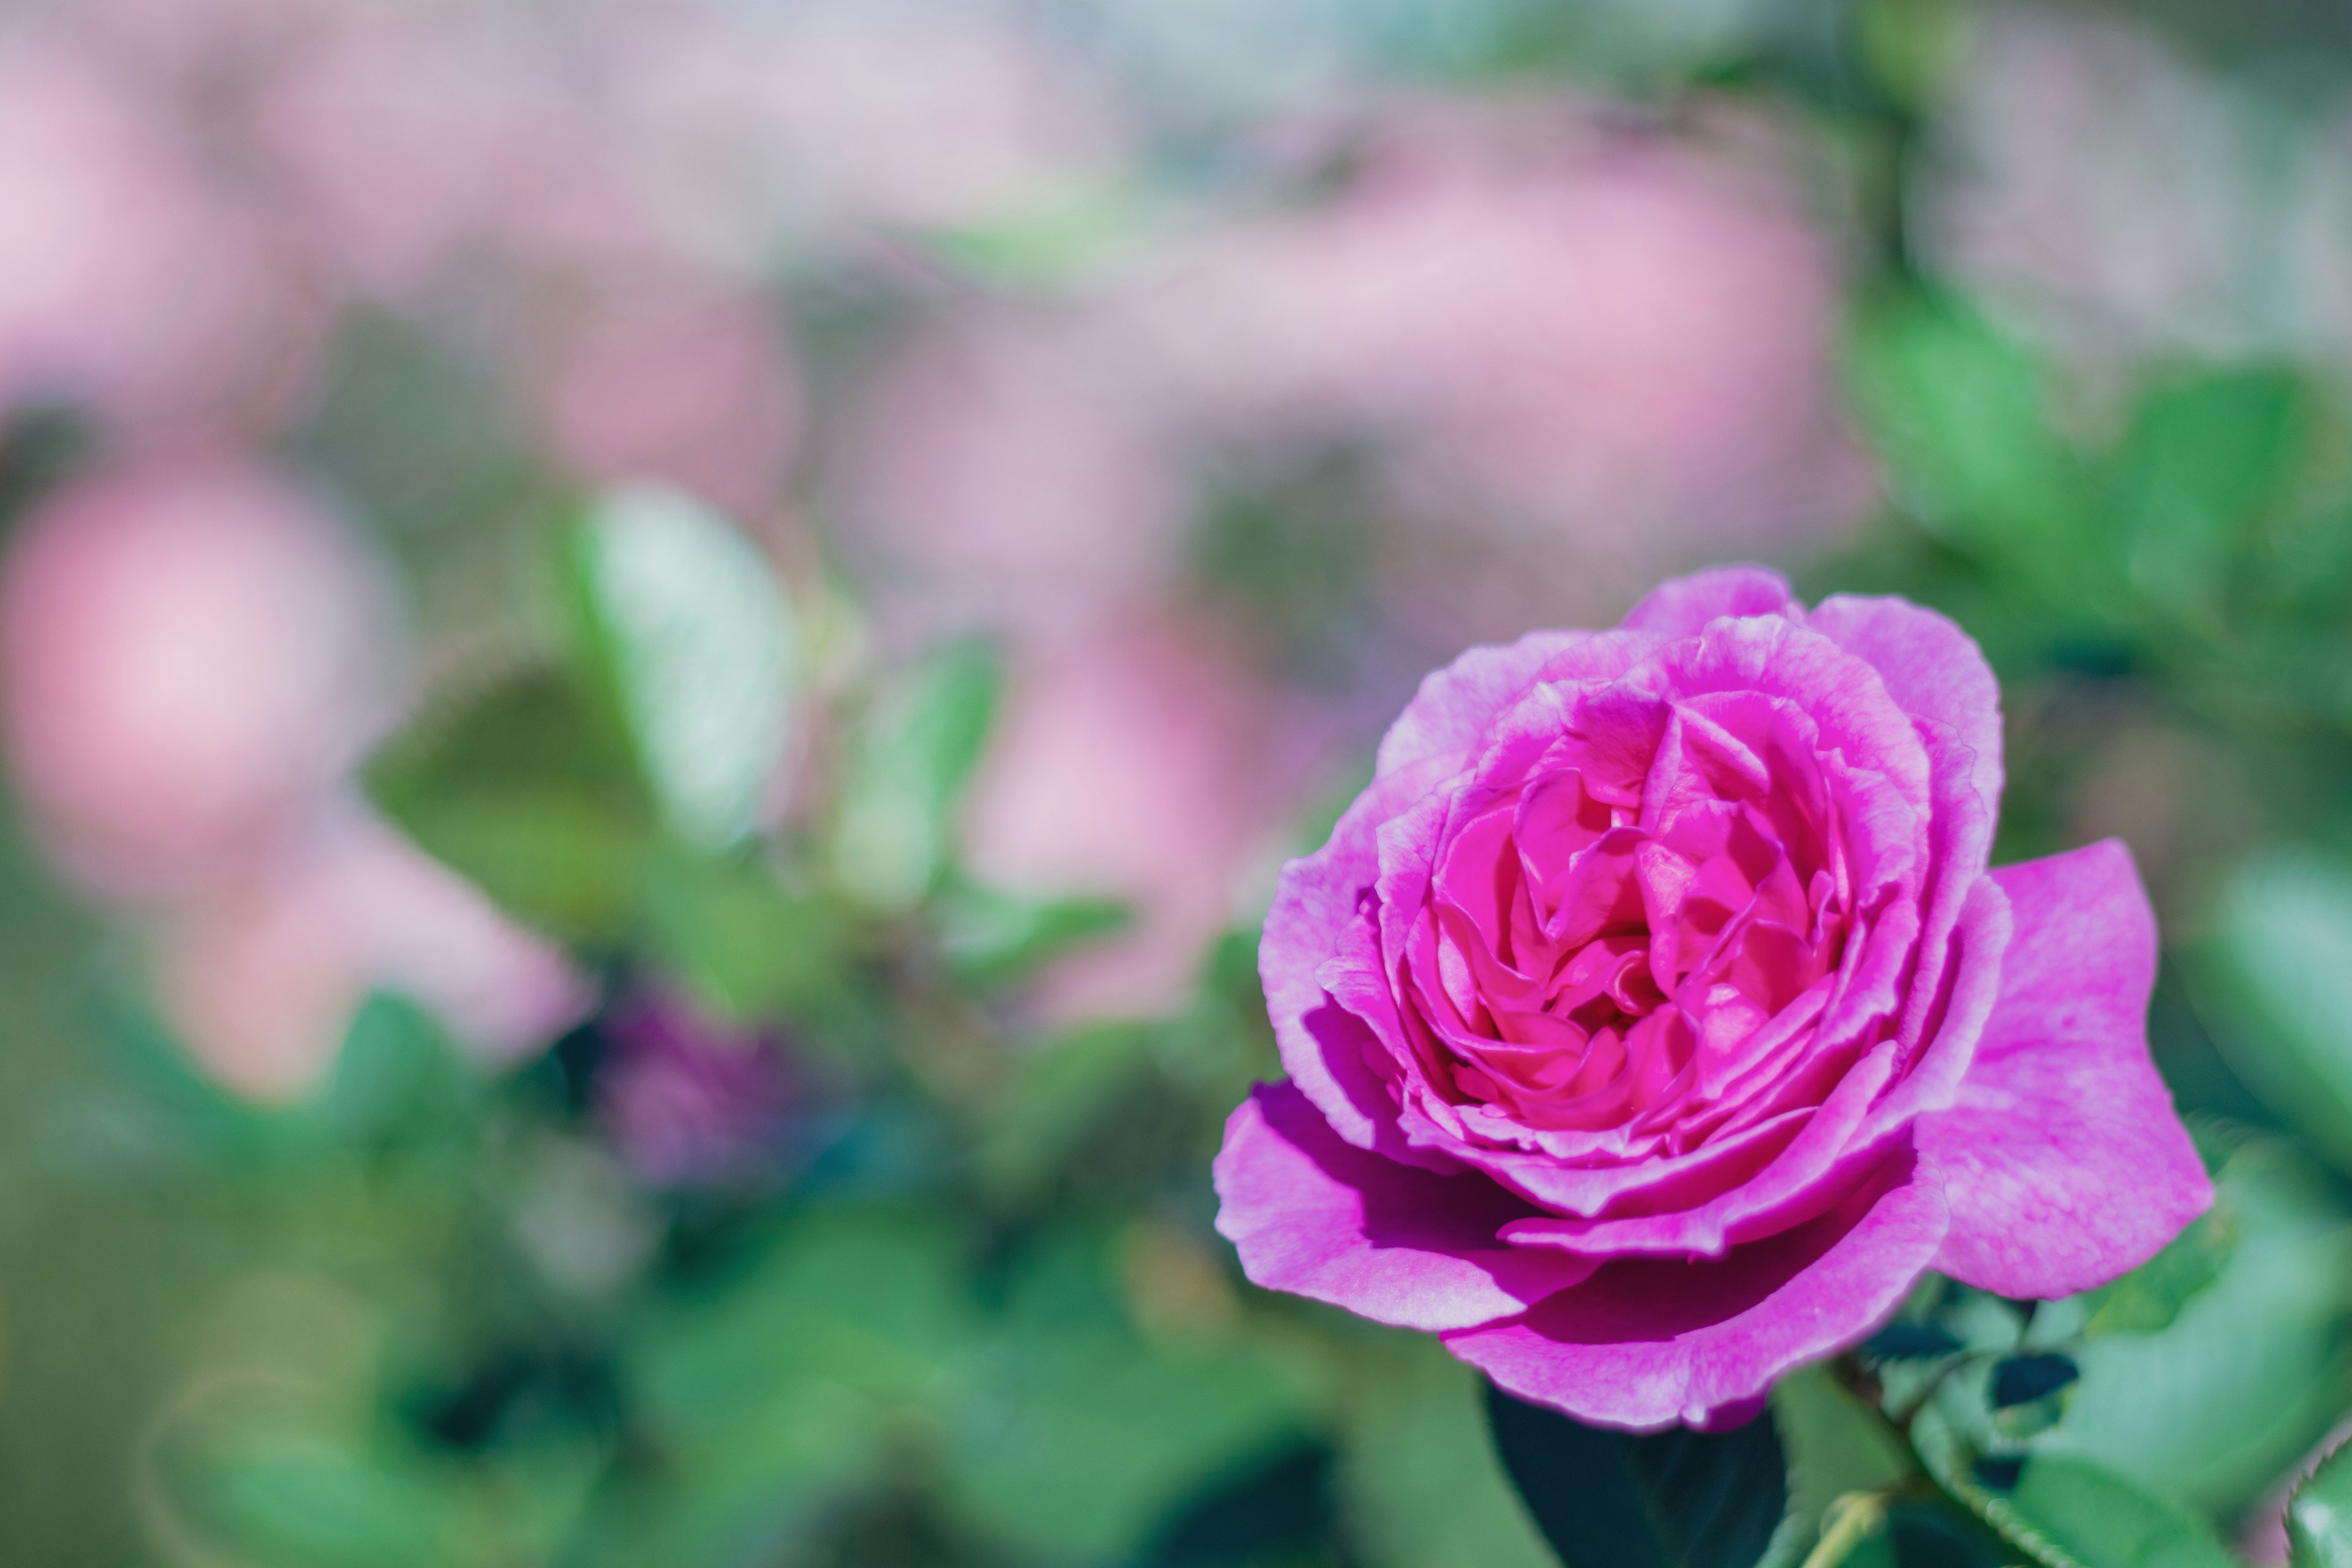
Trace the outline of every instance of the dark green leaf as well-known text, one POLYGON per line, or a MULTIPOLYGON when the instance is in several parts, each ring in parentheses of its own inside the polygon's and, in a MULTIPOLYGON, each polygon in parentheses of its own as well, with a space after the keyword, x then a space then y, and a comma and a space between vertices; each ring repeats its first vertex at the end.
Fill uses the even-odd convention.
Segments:
POLYGON ((2293 374, 2258 367, 2229 372, 2157 390, 2142 403, 2125 445, 2124 502, 2130 517, 2132 577, 2140 589, 2167 603, 2210 601, 2224 578, 2233 543, 2260 510, 2276 502, 2294 479, 2305 443, 2309 412, 2303 387, 2293 374))
POLYGON ((428 853, 457 870, 526 923, 576 941, 611 941, 622 933, 638 898, 653 830, 654 808, 625 742, 602 707, 558 670, 521 673, 469 699, 434 709, 379 754, 369 768, 368 785, 377 804, 428 853))
POLYGON ((1598 1429, 1490 1388, 1487 1409, 1496 1447, 1537 1523, 1568 1568, 1747 1568, 1765 1559, 1790 1510, 1790 1492, 1785 1455, 1770 1410, 1732 1431, 1709 1434, 1679 1427, 1643 1436, 1598 1429))

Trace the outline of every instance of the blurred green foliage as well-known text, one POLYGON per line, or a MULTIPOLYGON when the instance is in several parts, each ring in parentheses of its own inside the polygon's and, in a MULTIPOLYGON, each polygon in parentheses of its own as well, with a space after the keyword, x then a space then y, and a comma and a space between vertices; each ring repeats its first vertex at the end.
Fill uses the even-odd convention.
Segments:
MULTIPOLYGON (((963 863, 958 822, 1000 701, 997 652, 961 641, 827 685, 818 606, 773 593, 724 523, 641 495, 565 499, 527 468, 454 359, 405 326, 362 317, 299 450, 417 560, 475 559, 484 542, 434 542, 449 517, 513 518, 530 566, 480 571, 482 593, 527 577, 554 626, 541 646, 441 684, 367 769, 370 796, 414 841, 593 966, 611 996, 656 976, 715 1016, 781 1035, 802 1077, 787 1151, 761 1181, 675 1192, 634 1178, 600 1113, 600 1023, 503 1078, 463 1063, 430 1017, 396 996, 371 1002, 313 1095, 261 1110, 216 1089, 124 994, 121 950, 47 885, 13 823, 0 861, 0 1542, 8 1562, 387 1568, 960 1564, 1000 1568, 1530 1568, 1555 1559, 1496 1462, 1476 1378, 1429 1342, 1246 1289, 1213 1229, 1207 1161, 1248 1083, 1277 1073, 1244 921, 1206 956, 1190 1001, 1167 1017, 1043 1030, 1006 1000, 1048 963, 1123 929, 1116 904, 1023 899, 963 863), (816 724, 814 807, 763 831, 757 793, 798 721, 816 724), (428 411, 408 451, 377 443, 385 404, 428 411)), ((2098 386, 1952 280, 1926 276, 1893 233, 1860 283, 1846 340, 1850 398, 1889 499, 1849 550, 1807 567, 1808 590, 1897 591, 1952 613, 1995 660, 2011 723, 2003 860, 2124 831, 2156 884, 2169 942, 2151 1034, 2218 1175, 2218 1208, 2137 1274, 2073 1301, 2012 1304, 1934 1280, 1859 1358, 1789 1378, 1774 1400, 1790 1482, 1776 1552, 1807 1563, 2203 1568, 2352 1401, 2352 422, 2341 389, 2292 363, 2167 360, 2098 386)), ((1892 215, 1955 17, 1937 5, 1791 6, 1717 32, 1629 5, 1565 7, 1376 5, 1353 20, 1401 69, 1444 81, 1602 81, 1638 96, 1729 90, 1821 121, 1849 153, 1857 208, 1892 215)), ((1198 575, 1311 654, 1368 612, 1344 523, 1345 472, 1244 476, 1194 536, 1198 575)), ((942 246, 945 262, 1007 289, 1045 289, 1117 249, 1150 216, 1106 193, 942 246)), ((2352 1470, 2324 1465, 2288 1515, 2298 1565, 2352 1562, 2352 1470)), ((0 489, 14 511, 66 460, 51 423, 25 422, 0 489)), ((869 301, 848 297, 808 336, 855 335, 869 301)))

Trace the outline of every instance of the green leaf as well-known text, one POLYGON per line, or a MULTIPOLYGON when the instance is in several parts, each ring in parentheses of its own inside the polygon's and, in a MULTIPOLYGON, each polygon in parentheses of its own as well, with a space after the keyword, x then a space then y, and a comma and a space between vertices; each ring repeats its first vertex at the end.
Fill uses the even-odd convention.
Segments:
POLYGON ((1033 1562, 1073 1564, 1130 1561, 1170 1510, 1196 1495, 1205 1483, 1303 1436, 1308 1415, 1304 1393, 1278 1364, 1236 1342, 1160 1343, 1140 1337, 1113 1288, 1115 1258, 1106 1237, 1082 1232, 1054 1237, 1018 1271, 1001 1321, 954 1415, 952 1493, 965 1517, 1033 1562))
POLYGON ((2070 544, 2083 531, 2089 500, 2080 462, 2050 426, 2045 372, 2038 357, 1957 299, 1935 295, 1895 300, 1862 316, 1850 353, 1850 377, 1858 406, 1901 500, 1920 521, 1962 546, 2032 567, 2046 581, 2066 563, 2070 544))
POLYGON ((2294 1489, 2289 1505, 2286 1521, 2291 1549, 2291 1568, 2352 1568, 2352 1446, 2340 1446, 2325 1458, 2309 1478, 2294 1489))
POLYGON ((1787 1461, 1770 1410, 1730 1432, 1709 1434, 1679 1427, 1643 1436, 1586 1426, 1555 1411, 1518 1400, 1489 1386, 1488 1415, 1497 1450, 1536 1522, 1568 1568, 1749 1568, 1772 1555, 1778 1536, 1794 1537, 1787 1461))
POLYGON ((795 674, 795 630, 790 608, 761 553, 730 523, 681 494, 654 488, 631 488, 603 497, 572 535, 569 563, 584 636, 611 679, 638 756, 671 826, 691 844, 722 848, 749 832, 789 734, 795 674))
POLYGON ((2023 1456, 1988 1456, 1960 1432, 1951 1417, 1952 1402, 1940 1397, 1921 1411, 1911 1430, 1915 1447, 1937 1484, 1975 1510, 2004 1538, 2045 1568, 2235 1568, 2231 1558, 2202 1521, 2169 1500, 2146 1490, 2075 1455, 2038 1451, 2023 1456))
POLYGON ((983 1185, 997 1197, 1016 1202, 1030 1196, 1067 1159, 1097 1121, 1152 1068, 1152 1037, 1147 1026, 1112 1023, 1075 1031, 1027 1058, 999 1104, 992 1107, 975 1155, 983 1185))
POLYGON ((372 761, 366 783, 377 805, 426 851, 472 881, 520 921, 570 940, 610 942, 624 934, 639 897, 653 832, 653 808, 627 748, 597 704, 559 670, 537 669, 519 673, 468 698, 435 706, 372 761))
POLYGON ((1369 1568, 1452 1568, 1469 1563, 1483 1568, 1549 1568, 1555 1561, 1496 1460, 1482 1408, 1483 1378, 1425 1336, 1398 1336, 1393 1363, 1383 1363, 1366 1387, 1342 1446, 1339 1483, 1353 1537, 1369 1568))
POLYGON ((1807 1539, 1819 1531, 1836 1500, 1845 1496, 1875 1492, 1893 1486, 1912 1470, 1910 1459, 1879 1416, 1836 1383, 1826 1366, 1815 1363, 1780 1377, 1772 1393, 1773 1410, 1788 1454, 1793 1511, 1807 1539))
POLYGON ((2109 1284, 2084 1294, 2082 1300, 2086 1315, 2084 1332, 2093 1337, 2109 1333, 2149 1333, 2170 1327, 2189 1300, 2217 1280, 2237 1240, 2237 1226, 2228 1209, 2201 1215, 2147 1263, 2109 1284))
POLYGON ((646 905, 650 944, 672 972, 688 983, 698 1003, 721 1016, 742 1023, 789 1015, 824 998, 839 985, 856 931, 852 912, 827 898, 787 892, 766 865, 752 858, 711 858, 667 850, 655 855, 649 870, 646 905))
POLYGON ((2064 1394, 2064 1419, 2034 1443, 2037 1453, 2076 1455, 2159 1495, 2224 1516, 2244 1507, 2315 1441, 2339 1413, 2347 1361, 2342 1334, 2352 1295, 2352 1229, 2321 1173, 2284 1142, 2257 1139, 2234 1151, 2218 1173, 2215 1223, 2236 1237, 2213 1281, 2181 1302, 2172 1322, 2154 1332, 2103 1332, 2068 1348, 2083 1375, 2064 1394))
POLYGON ((2231 877, 2218 900, 2210 937, 2192 974, 2202 1002, 2200 1012, 2232 1067, 2252 1089, 2341 1168, 2352 1170, 2352 870, 2315 850, 2272 849, 2249 860, 2231 877))
POLYGON ((961 978, 983 989, 1013 983, 1074 948, 1118 933, 1129 923, 1130 912, 1126 904, 1102 900, 1029 900, 984 888, 958 878, 945 885, 931 907, 943 952, 961 978))
POLYGON ((2226 575, 2233 546, 2260 511, 2278 501, 2296 476, 2311 419, 2304 387, 2292 373, 2269 367, 2234 370, 2156 389, 2141 404, 2123 448, 2123 498, 2131 529, 2130 572, 2135 584, 2159 601, 2176 605, 2210 604, 2226 575))
POLYGON ((990 731, 1000 685, 1000 671, 993 655, 982 645, 963 641, 943 647, 876 705, 856 737, 833 840, 834 870, 842 886, 867 906, 887 911, 908 909, 930 892, 946 863, 956 815, 990 731))

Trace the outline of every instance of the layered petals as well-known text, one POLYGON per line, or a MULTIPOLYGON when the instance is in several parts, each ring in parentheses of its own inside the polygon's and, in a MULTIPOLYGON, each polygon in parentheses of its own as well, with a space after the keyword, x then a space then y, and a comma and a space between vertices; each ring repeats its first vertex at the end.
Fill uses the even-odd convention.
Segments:
POLYGON ((2112 846, 1988 875, 2002 772, 1998 690, 1979 652, 1950 621, 1895 599, 1834 598, 1808 614, 1773 573, 1737 567, 1663 584, 1612 631, 1546 633, 1469 654, 1429 679, 1382 744, 1377 775, 1318 852, 1285 868, 1263 937, 1260 968, 1289 1082, 1236 1110, 1217 1168, 1222 1226, 1253 1280, 1434 1332, 1511 1391, 1609 1426, 1718 1425, 1749 1410, 1787 1366, 1853 1342, 1887 1314, 1931 1263, 2009 1295, 2079 1290, 2148 1257, 2207 1201, 2203 1176, 2147 1059, 2142 1029, 2155 938, 2127 859, 2112 846))
POLYGON ((1376 1321, 1429 1331, 1470 1327, 1518 1312, 1589 1276, 1595 1266, 1560 1254, 1507 1247, 1496 1238, 1500 1226, 1528 1213, 1526 1205, 1477 1174, 1438 1175, 1368 1154, 1339 1139, 1303 1095, 1287 1086, 1261 1086, 1233 1114, 1213 1173, 1222 1204, 1217 1228, 1236 1246, 1250 1277, 1262 1284, 1337 1305, 1376 1321))
POLYGON ((1920 1119, 1917 1141, 1950 1174, 1952 1226, 1936 1266, 1967 1283, 2015 1298, 2053 1298, 2093 1287, 2146 1261, 2212 1203, 2211 1184, 2150 1060, 2143 1026, 2156 967, 2155 921, 2127 850, 2113 840, 1992 873, 2015 910, 2016 925, 1998 1001, 1952 1108, 1920 1119))

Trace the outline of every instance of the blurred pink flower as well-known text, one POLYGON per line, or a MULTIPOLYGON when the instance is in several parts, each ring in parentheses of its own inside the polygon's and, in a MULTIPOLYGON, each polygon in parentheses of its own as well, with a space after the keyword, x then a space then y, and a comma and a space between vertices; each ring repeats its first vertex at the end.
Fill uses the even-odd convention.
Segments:
POLYGON ((399 296, 416 289, 465 247, 478 246, 578 156, 593 126, 553 68, 556 39, 527 28, 519 17, 477 15, 378 16, 318 30, 264 80, 251 116, 255 138, 281 177, 310 237, 353 284, 365 290, 399 296))
POLYGON ((1005 711, 981 770, 966 822, 966 860, 982 884, 1028 897, 1108 896, 1131 904, 1136 921, 1126 934, 1057 964, 1035 998, 1042 1013, 1056 1018, 1149 1014, 1172 1005, 1183 994, 1210 940, 1233 919, 1242 885, 1265 848, 1293 769, 1276 745, 1269 701, 1239 675, 1213 628, 1132 615, 1086 637, 1015 658, 1005 711))
POLYGON ((657 1186, 687 1187, 717 1184, 758 1176, 776 1163, 786 1131, 792 1096, 786 1067, 776 1041, 759 1030, 728 1026, 667 992, 640 992, 619 1006, 601 1027, 609 1049, 598 1075, 599 1116, 627 1163, 642 1180, 657 1186))
POLYGON ((317 299, 292 260, 283 232, 202 169, 185 128, 168 121, 153 86, 62 36, 0 43, 0 396, 13 403, 49 396, 88 404, 110 420, 143 431, 153 425, 247 427, 280 415, 307 374, 320 324, 317 299))
POLYGON ((802 408, 779 311, 759 295, 677 278, 645 279, 623 275, 569 302, 525 370, 538 421, 556 458, 574 474, 604 483, 653 479, 677 486, 738 519, 762 518, 780 498, 797 437, 802 408))
POLYGON ((644 4, 623 11, 606 35, 611 79, 626 132, 625 149, 640 197, 697 253, 747 266, 787 236, 835 237, 866 227, 936 230, 977 226, 1099 183, 1119 165, 1129 134, 1104 86, 1003 5, 915 0, 823 0, 772 12, 644 4))
POLYGON ((2221 85, 2147 30, 2128 21, 2007 7, 1987 14, 1949 100, 1933 123, 1931 176, 1919 181, 1911 224, 1925 253, 1943 268, 2032 313, 2039 325, 2084 348, 2128 350, 2183 342, 2213 350, 2243 345, 2252 319, 2245 287, 2256 276, 2246 237, 2260 232, 2253 195, 2261 187, 2247 127, 2221 85))
POLYGON ((960 322, 921 337, 885 368, 858 437, 850 514, 887 558, 884 592, 914 602, 923 618, 954 623, 980 620, 1065 633, 1149 590, 1171 573, 1188 504, 1178 454, 1137 370, 1070 324, 997 320, 960 322))
POLYGON ((313 1086, 331 1063, 362 1003, 374 991, 404 994, 436 1015, 460 1046, 486 1062, 505 1064, 540 1047, 583 1017, 593 999, 589 985, 552 944, 511 924, 474 888, 360 808, 339 802, 251 876, 208 890, 173 911, 165 923, 159 955, 158 990, 166 1014, 206 1070, 236 1092, 262 1100, 294 1099, 313 1086))
POLYGON ((260 851, 285 818, 333 787, 386 715, 389 625, 383 588, 357 542, 286 481, 232 461, 188 458, 156 463, 81 482, 41 507, 12 544, 0 582, 0 734, 25 802, 67 868, 90 889, 112 897, 165 897, 221 876, 260 851))
POLYGON ((1188 384, 1230 423, 1379 437, 1391 451, 1401 496, 1450 530, 1481 512, 1570 536, 1581 578, 1600 568, 1625 588, 1677 555, 1792 544, 1856 506, 1855 471, 1835 405, 1832 359, 1838 302, 1837 259, 1770 154, 1737 159, 1649 133, 1606 129, 1568 111, 1509 118, 1451 108, 1400 117, 1371 146, 1347 192, 1330 204, 1210 238, 1191 260, 1139 285, 1129 315, 1188 384))

